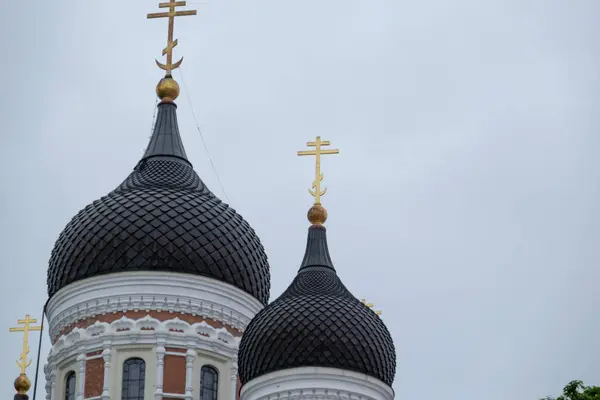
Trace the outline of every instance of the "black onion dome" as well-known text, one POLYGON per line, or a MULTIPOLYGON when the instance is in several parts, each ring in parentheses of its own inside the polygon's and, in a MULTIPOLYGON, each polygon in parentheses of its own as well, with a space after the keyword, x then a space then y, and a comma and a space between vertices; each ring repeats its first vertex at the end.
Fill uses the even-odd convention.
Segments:
POLYGON ((239 373, 242 385, 263 374, 290 368, 314 366, 336 368, 363 373, 375 377, 391 387, 395 376, 396 362, 395 348, 389 332, 379 316, 350 293, 337 276, 328 251, 325 227, 315 225, 310 228, 305 256, 297 276, 285 292, 253 318, 241 339, 238 357, 239 373))
POLYGON ((161 103, 158 107, 157 119, 149 145, 143 157, 125 181, 113 191, 84 208, 70 221, 57 240, 50 259, 47 280, 49 296, 75 281, 100 275, 125 271, 167 271, 207 276, 232 285, 249 293, 264 304, 268 302, 270 286, 270 272, 263 246, 254 231, 241 216, 211 193, 196 173, 187 158, 178 129, 175 103, 161 103))

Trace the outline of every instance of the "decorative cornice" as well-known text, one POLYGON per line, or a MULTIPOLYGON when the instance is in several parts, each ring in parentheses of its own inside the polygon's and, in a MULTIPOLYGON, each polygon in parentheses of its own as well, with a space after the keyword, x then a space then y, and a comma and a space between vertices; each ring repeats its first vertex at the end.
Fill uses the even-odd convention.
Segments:
POLYGON ((168 346, 183 347, 193 350, 204 350, 213 352, 231 359, 236 356, 240 339, 232 335, 224 328, 217 329, 204 322, 190 324, 177 318, 165 321, 161 321, 147 316, 141 319, 135 320, 124 317, 109 324, 107 323, 97 322, 85 329, 75 328, 69 333, 61 336, 53 346, 48 357, 48 370, 69 358, 97 350, 103 350, 108 340, 112 346, 143 344, 154 346, 158 343, 164 343, 168 346))
POLYGON ((214 279, 194 275, 165 272, 147 272, 124 272, 94 277, 73 283, 60 290, 53 296, 48 304, 47 313, 51 339, 60 335, 61 330, 78 321, 99 315, 131 311, 167 311, 173 313, 188 314, 213 319, 243 332, 254 315, 264 307, 257 299, 241 290, 214 279))
POLYGON ((394 390, 381 381, 365 374, 332 368, 314 367, 301 367, 281 370, 261 376, 250 381, 243 386, 241 392, 240 400, 267 400, 271 399, 284 400, 311 400, 315 399, 324 400, 353 400, 357 399, 368 400, 394 400, 394 390))

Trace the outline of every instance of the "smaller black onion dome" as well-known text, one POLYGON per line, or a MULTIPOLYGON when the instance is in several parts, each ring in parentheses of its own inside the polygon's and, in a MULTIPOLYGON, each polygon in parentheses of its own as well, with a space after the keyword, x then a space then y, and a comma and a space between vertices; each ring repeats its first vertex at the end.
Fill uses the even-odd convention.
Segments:
POLYGON ((313 366, 337 368, 363 373, 375 377, 391 387, 395 376, 396 362, 395 348, 390 333, 378 315, 350 293, 338 277, 329 254, 326 238, 326 229, 320 225, 312 225, 309 230, 306 252, 297 276, 285 292, 253 318, 241 340, 238 357, 239 374, 242 384, 267 373, 290 368, 313 366))

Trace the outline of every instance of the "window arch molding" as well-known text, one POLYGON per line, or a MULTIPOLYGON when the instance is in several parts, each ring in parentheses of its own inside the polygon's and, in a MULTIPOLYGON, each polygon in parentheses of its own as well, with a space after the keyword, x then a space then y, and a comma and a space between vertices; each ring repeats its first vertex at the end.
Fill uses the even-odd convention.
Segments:
POLYGON ((202 366, 200 376, 201 374, 200 385, 200 400, 218 400, 219 369, 215 367, 207 364, 202 366))
POLYGON ((140 357, 130 357, 123 362, 121 396, 121 400, 144 400, 145 390, 145 383, 146 363, 144 359, 140 357))
POLYGON ((72 371, 68 371, 65 375, 64 383, 65 387, 64 394, 64 400, 75 400, 76 398, 76 375, 75 371, 70 370, 72 371))

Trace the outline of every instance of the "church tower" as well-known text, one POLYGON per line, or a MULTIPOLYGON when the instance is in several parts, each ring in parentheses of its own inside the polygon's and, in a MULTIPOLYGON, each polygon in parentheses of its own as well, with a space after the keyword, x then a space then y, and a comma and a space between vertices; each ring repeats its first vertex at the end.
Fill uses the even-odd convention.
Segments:
POLYGON ((391 335, 377 313, 351 294, 338 277, 329 252, 324 224, 327 218, 327 212, 320 202, 320 197, 325 194, 325 189, 321 190, 322 175, 320 168, 320 157, 324 154, 337 154, 338 150, 322 149, 330 143, 317 137, 316 141, 306 143, 316 150, 298 152, 298 155, 316 155, 315 180, 310 191, 315 198, 315 203, 307 213, 310 224, 305 254, 296 277, 282 295, 258 313, 250 323, 242 338, 239 351, 239 370, 242 386, 240 392, 241 400, 345 399, 392 400, 394 396, 392 385, 396 370, 396 354, 391 335))
POLYGON ((185 1, 171 0, 158 6, 167 12, 149 14, 147 18, 167 18, 169 27, 167 45, 163 52, 167 63, 155 62, 167 73, 155 89, 160 100, 153 132, 144 155, 129 175, 111 192, 90 204, 74 216, 59 236, 50 258, 47 279, 49 298, 46 309, 48 328, 52 346, 45 366, 46 400, 235 400, 237 389, 237 354, 239 342, 250 321, 269 301, 270 271, 264 249, 254 231, 240 215, 213 194, 194 170, 188 158, 178 129, 176 100, 180 88, 170 74, 182 61, 173 62, 173 49, 178 43, 173 38, 174 21, 176 16, 194 15, 196 11, 176 11, 176 7, 185 6, 185 1))

